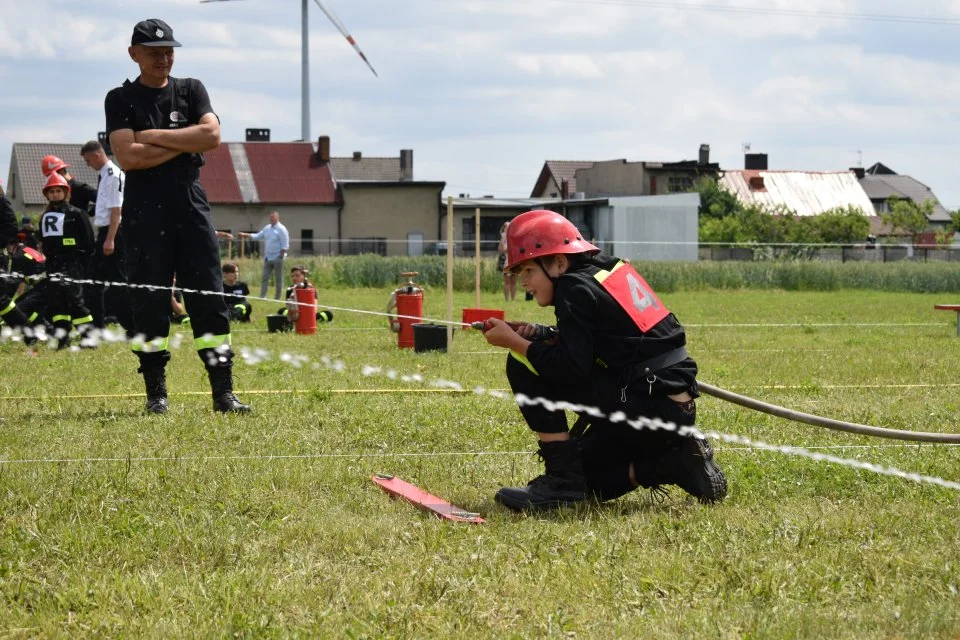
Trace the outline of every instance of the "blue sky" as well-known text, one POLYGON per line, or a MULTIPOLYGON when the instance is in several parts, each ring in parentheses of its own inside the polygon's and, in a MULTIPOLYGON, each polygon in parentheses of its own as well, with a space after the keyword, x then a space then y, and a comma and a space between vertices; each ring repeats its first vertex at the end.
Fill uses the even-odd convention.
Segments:
MULTIPOLYGON (((396 156, 401 148, 414 148, 415 179, 446 181, 451 194, 529 196, 544 159, 666 161, 695 158, 700 143, 711 144, 712 159, 729 169, 742 168, 742 143, 769 154, 771 169, 836 170, 880 161, 931 186, 947 208, 959 208, 960 102, 960 0, 764 0, 325 0, 347 26, 381 76, 376 79, 314 4, 310 4, 312 136, 330 135, 333 155, 396 156), (933 17, 935 25, 863 19, 865 14, 933 17), (707 6, 773 10, 765 13, 707 10, 707 6), (787 14, 797 10, 821 15, 810 17, 787 14), (842 12, 862 17, 825 17, 842 12)), ((134 23, 149 16, 167 20, 181 43, 173 73, 202 79, 221 118, 223 141, 242 141, 246 127, 270 127, 275 141, 300 139, 300 1, 264 0, 202 4, 195 0, 116 1, 0 0, 0 175, 6 183, 12 142, 83 142, 104 128, 102 102, 107 91, 138 71, 125 52, 134 23)))

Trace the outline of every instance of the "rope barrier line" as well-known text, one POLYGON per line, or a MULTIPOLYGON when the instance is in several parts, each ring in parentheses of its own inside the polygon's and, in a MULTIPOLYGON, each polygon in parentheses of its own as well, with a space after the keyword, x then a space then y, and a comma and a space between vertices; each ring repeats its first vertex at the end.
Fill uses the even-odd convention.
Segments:
MULTIPOLYGON (((825 328, 848 327, 941 327, 945 323, 861 323, 840 322, 836 323, 684 323, 686 328, 791 328, 810 327, 825 328)), ((412 319, 437 324, 464 327, 464 323, 445 319, 404 315, 323 304, 318 299, 314 305, 293 300, 283 300, 247 295, 246 299, 264 302, 321 307, 332 310, 380 317, 412 319)), ((55 276, 50 281, 57 281, 115 287, 123 287, 156 291, 171 291, 175 287, 90 279, 78 279, 61 276, 55 276)), ((210 291, 176 287, 181 292, 201 295, 224 296, 223 291, 210 291)), ((0 273, 0 279, 21 279, 27 277, 23 274, 13 273, 0 273)))
POLYGON ((683 327, 694 328, 791 328, 812 327, 819 328, 852 327, 941 327, 946 323, 866 323, 846 322, 844 323, 684 323, 683 327))
MULTIPOLYGON (((402 388, 378 388, 374 389, 295 389, 273 390, 242 390, 242 395, 270 395, 323 393, 348 395, 357 394, 395 394, 399 393, 410 394, 474 394, 472 390, 461 389, 439 388, 408 389, 402 388)), ((0 397, 0 401, 23 401, 107 399, 120 399, 143 398, 147 394, 140 392, 127 393, 84 395, 41 396, 8 396, 0 397)), ((169 392, 167 396, 210 396, 210 390, 205 391, 191 391, 169 392)), ((494 391, 509 392, 509 390, 490 390, 494 391)))
POLYGON ((945 388, 960 387, 960 383, 908 383, 898 384, 894 383, 892 384, 856 384, 844 385, 840 384, 828 385, 756 385, 756 388, 771 390, 782 390, 819 389, 883 389, 906 388, 945 388))
MULTIPOLYGON (((250 300, 288 305, 310 306, 352 313, 398 319, 411 319, 438 324, 451 325, 457 327, 464 327, 464 322, 435 318, 423 317, 334 306, 322 303, 318 300, 314 303, 301 302, 294 300, 283 300, 249 295, 244 297, 250 300)), ((150 291, 160 291, 171 292, 175 289, 183 293, 212 296, 223 296, 228 295, 221 291, 200 290, 168 285, 153 285, 137 283, 119 282, 82 278, 72 278, 60 275, 49 278, 51 282, 64 282, 85 285, 93 285, 111 287, 124 287, 132 289, 142 289, 150 291)), ((27 277, 23 274, 16 272, 10 273, 0 273, 0 280, 11 279, 23 279, 27 277)))
MULTIPOLYGON (((328 459, 403 458, 484 457, 513 456, 532 456, 531 451, 485 450, 478 451, 408 452, 362 452, 304 454, 194 455, 146 456, 66 458, 0 458, 0 467, 4 464, 86 464, 123 462, 128 463, 235 461, 311 460, 328 459)), ((871 449, 889 449, 896 448, 918 450, 922 448, 924 444, 892 444, 890 445, 838 445, 816 446, 782 445, 788 449, 812 451, 819 450, 871 449)), ((770 448, 749 446, 737 447, 714 446, 715 453, 740 453, 762 451, 770 452, 770 448)), ((951 447, 960 446, 947 444, 938 447, 951 447)))
MULTIPOLYGON (((40 464, 68 464, 170 462, 256 461, 385 458, 407 458, 530 455, 530 451, 475 451, 471 452, 391 452, 367 452, 323 454, 233 455, 199 456, 108 457, 74 458, 38 458, 0 459, 0 468, 4 464, 17 465, 40 464)), ((774 445, 740 436, 709 432, 705 436, 719 441, 745 445, 750 449, 774 452, 795 456, 911 481, 920 484, 930 484, 944 488, 960 491, 960 483, 941 478, 874 464, 816 452, 802 447, 783 445, 774 445)))

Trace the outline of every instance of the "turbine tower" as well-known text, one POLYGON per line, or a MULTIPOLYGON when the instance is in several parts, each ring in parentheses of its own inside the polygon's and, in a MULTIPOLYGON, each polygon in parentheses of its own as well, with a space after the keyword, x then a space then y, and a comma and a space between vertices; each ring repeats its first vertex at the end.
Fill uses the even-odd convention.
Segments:
MULTIPOLYGON (((309 0, 301 0, 301 48, 302 64, 301 87, 301 139, 306 142, 311 140, 310 125, 309 56, 309 15, 308 8, 309 0)), ((314 0, 320 9, 347 40, 370 69, 374 75, 379 76, 346 28, 333 11, 327 7, 319 0, 314 0)), ((200 0, 201 3, 226 2, 235 0, 200 0)))

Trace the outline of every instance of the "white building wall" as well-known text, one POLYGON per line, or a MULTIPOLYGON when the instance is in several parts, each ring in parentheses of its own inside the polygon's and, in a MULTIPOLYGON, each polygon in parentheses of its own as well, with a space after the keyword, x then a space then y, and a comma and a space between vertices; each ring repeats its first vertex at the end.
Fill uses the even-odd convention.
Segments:
POLYGON ((603 250, 618 257, 636 260, 661 261, 698 261, 698 212, 700 201, 698 192, 668 195, 610 198, 609 203, 612 215, 598 215, 598 234, 612 241, 612 245, 604 245, 603 250), (612 218, 608 237, 606 226, 605 217, 612 218))

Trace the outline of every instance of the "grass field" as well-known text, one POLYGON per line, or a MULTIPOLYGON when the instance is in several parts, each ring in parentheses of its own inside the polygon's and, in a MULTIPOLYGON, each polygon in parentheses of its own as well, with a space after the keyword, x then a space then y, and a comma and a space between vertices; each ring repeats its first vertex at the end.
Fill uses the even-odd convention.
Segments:
MULTIPOLYGON (((255 405, 254 416, 213 416, 204 372, 186 337, 168 369, 172 411, 162 418, 141 416, 141 385, 134 358, 123 345, 105 345, 98 352, 24 354, 22 345, 0 345, 0 495, 0 638, 59 636, 112 637, 307 636, 322 637, 957 638, 960 634, 960 520, 958 492, 780 454, 718 444, 717 458, 727 473, 731 495, 718 507, 702 507, 674 488, 663 504, 638 491, 615 502, 537 516, 514 515, 491 500, 499 486, 526 482, 539 470, 532 441, 511 400, 431 391, 430 380, 456 381, 466 388, 504 389, 504 352, 488 347, 477 333, 457 333, 450 354, 401 352, 383 318, 341 312, 314 337, 265 333, 263 314, 274 306, 255 302, 255 325, 237 325, 234 348, 267 349, 271 357, 253 366, 238 358, 235 370, 239 396, 255 405), (374 472, 390 472, 485 516, 485 526, 444 523, 383 495, 368 479, 374 472), (384 374, 389 370, 426 379, 412 384, 384 374), (283 353, 310 357, 298 368, 283 353), (341 372, 325 365, 322 356, 344 363, 341 372), (367 365, 383 368, 381 374, 362 375, 367 365)), ((913 430, 958 431, 960 370, 954 314, 933 311, 934 302, 960 302, 948 296, 844 291, 827 293, 717 291, 667 294, 662 298, 688 328, 689 347, 706 382, 778 404, 843 420, 913 430)), ((808 448, 860 460, 960 481, 960 449, 854 437, 772 418, 705 397, 699 402, 701 429, 808 448)), ((321 304, 382 311, 389 290, 323 290, 321 304)), ((509 318, 547 321, 551 313, 519 299, 505 306, 509 318)), ((429 290, 425 313, 444 317, 443 292, 429 290)), ((485 293, 482 306, 504 308, 501 298, 485 293)), ((473 295, 457 294, 455 309, 473 305, 473 295)))

